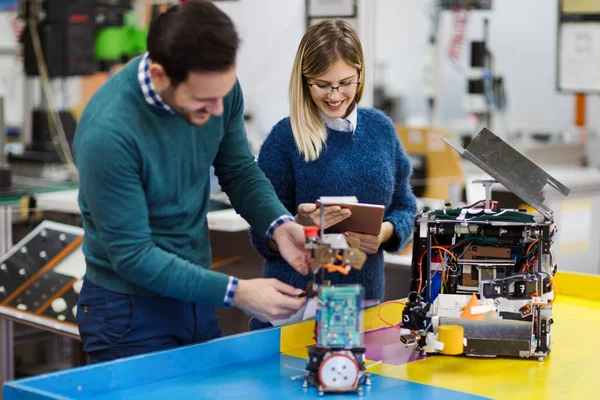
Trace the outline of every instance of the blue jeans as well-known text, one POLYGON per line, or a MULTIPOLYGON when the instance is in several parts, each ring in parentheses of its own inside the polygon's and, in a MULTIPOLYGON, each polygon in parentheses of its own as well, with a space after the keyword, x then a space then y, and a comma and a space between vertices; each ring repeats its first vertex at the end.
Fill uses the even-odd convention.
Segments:
POLYGON ((92 363, 100 362, 192 344, 220 337, 221 330, 213 307, 170 298, 137 296, 117 293, 96 285, 84 278, 77 308, 77 320, 84 351, 90 356, 92 363))
POLYGON ((264 329, 267 328, 273 327, 273 325, 269 322, 263 322, 253 317, 252 317, 249 322, 249 328, 251 331, 264 329))

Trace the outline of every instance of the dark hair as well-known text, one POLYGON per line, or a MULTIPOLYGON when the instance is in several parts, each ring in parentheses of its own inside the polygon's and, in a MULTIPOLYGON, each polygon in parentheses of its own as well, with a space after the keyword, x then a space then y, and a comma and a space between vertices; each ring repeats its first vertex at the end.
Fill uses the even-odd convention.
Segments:
POLYGON ((172 6, 151 23, 147 39, 147 46, 150 59, 161 65, 174 85, 184 82, 187 78, 189 72, 222 72, 234 65, 240 40, 234 25, 230 18, 210 1, 192 1, 172 6))

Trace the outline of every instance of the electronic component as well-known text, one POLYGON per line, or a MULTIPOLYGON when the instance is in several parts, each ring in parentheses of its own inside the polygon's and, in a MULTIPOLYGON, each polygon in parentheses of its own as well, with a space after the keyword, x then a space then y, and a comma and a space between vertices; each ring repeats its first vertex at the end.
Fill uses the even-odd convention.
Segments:
POLYGON ((364 329, 361 325, 361 320, 360 316, 363 299, 363 289, 361 285, 334 285, 332 286, 319 286, 318 293, 318 299, 319 305, 317 308, 316 320, 317 330, 317 342, 324 346, 331 347, 340 347, 345 348, 357 346, 363 346, 363 335, 364 329))
MULTIPOLYGON (((305 227, 306 247, 318 264, 313 280, 305 291, 309 297, 317 296, 317 307, 315 325, 315 335, 316 343, 308 348, 309 357, 303 387, 315 386, 321 396, 326 392, 344 393, 354 391, 362 394, 362 384, 369 385, 370 379, 365 364, 364 330, 362 316, 362 308, 364 292, 361 284, 333 284, 325 278, 325 272, 347 274, 353 269, 361 269, 366 259, 366 254, 358 249, 358 242, 342 234, 324 234, 324 215, 321 211, 321 227, 313 226, 305 227)), ((339 198, 320 197, 320 203, 325 206, 330 205, 329 201, 339 201, 339 198)))
POLYGON ((549 354, 551 346, 552 305, 557 297, 553 277, 557 269, 552 256, 552 243, 556 232, 552 211, 543 204, 544 199, 540 193, 546 184, 550 184, 565 196, 571 191, 486 129, 483 129, 465 150, 443 139, 463 156, 485 171, 494 179, 475 181, 486 186, 486 199, 466 207, 426 211, 416 216, 413 241, 412 292, 402 314, 403 342, 416 339, 423 353, 444 353, 444 343, 439 341, 439 327, 447 325, 462 326, 465 342, 463 354, 474 356, 498 356, 537 357, 542 360, 549 354), (540 213, 498 209, 491 197, 491 184, 498 181, 540 213), (435 282, 440 275, 442 284, 435 282))
POLYGON ((482 293, 484 297, 488 298, 492 298, 505 297, 506 293, 505 285, 501 282, 485 282, 482 286, 482 293))

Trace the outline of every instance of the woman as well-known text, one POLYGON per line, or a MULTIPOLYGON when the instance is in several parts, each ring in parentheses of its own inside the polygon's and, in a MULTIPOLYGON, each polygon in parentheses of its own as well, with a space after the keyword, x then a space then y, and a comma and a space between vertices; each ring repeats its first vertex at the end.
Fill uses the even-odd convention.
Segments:
MULTIPOLYGON (((364 89, 365 76, 364 57, 358 35, 348 23, 340 20, 326 20, 311 27, 303 37, 296 55, 290 82, 290 116, 280 121, 273 129, 261 147, 258 164, 272 183, 281 201, 295 215, 296 221, 304 225, 320 225, 320 212, 314 203, 320 196, 356 196, 361 203, 383 204, 387 208, 379 236, 346 232, 360 240, 360 249, 369 255, 361 271, 352 270, 349 275, 329 274, 332 283, 361 283, 365 291, 366 306, 377 304, 384 298, 384 262, 383 251, 397 251, 404 247, 412 235, 416 205, 416 201, 409 185, 411 165, 400 143, 392 122, 380 110, 357 108, 364 89)), ((295 273, 271 245, 252 231, 252 243, 265 259, 264 276, 277 279, 304 290, 312 277, 295 273)), ((348 217, 350 211, 337 207, 327 207, 326 228, 348 217)), ((253 320, 250 327, 255 329, 271 325, 253 320)))

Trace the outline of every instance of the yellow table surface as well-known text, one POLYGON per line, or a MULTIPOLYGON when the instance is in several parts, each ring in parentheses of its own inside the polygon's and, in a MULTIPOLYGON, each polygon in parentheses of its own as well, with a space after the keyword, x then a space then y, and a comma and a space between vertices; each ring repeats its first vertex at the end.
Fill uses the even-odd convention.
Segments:
MULTIPOLYGON (((401 365, 379 364, 369 368, 372 373, 496 399, 515 399, 517 395, 522 398, 534 399, 585 399, 600 398, 596 385, 600 383, 600 346, 595 345, 600 331, 600 276, 560 272, 556 276, 557 298, 553 308, 552 347, 550 355, 542 362, 532 359, 508 358, 483 358, 436 355, 401 365)), ((306 346, 314 343, 313 336, 314 320, 282 327, 281 342, 281 353, 307 359, 306 346)), ((365 311, 365 332, 388 326, 378 319, 376 307, 365 311)), ((384 307, 381 315, 390 322, 400 321, 402 305, 391 304, 384 307)))

